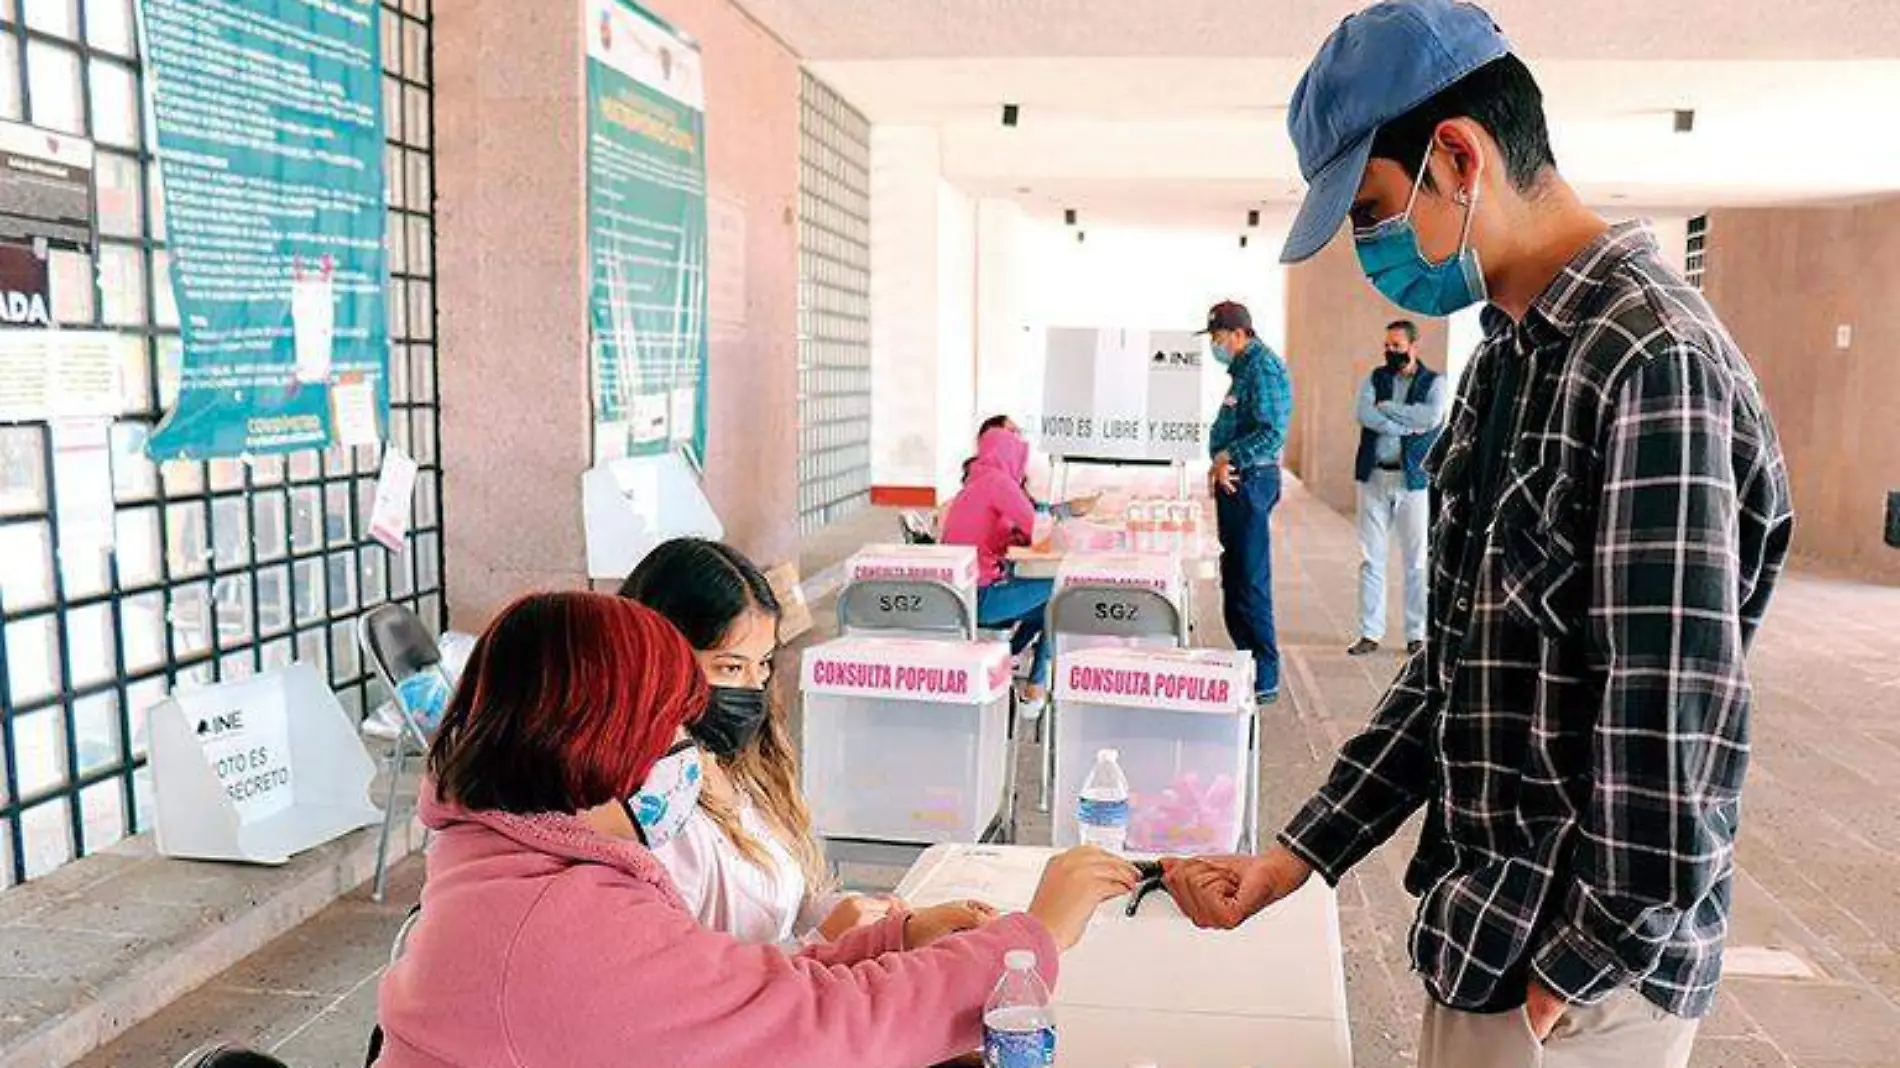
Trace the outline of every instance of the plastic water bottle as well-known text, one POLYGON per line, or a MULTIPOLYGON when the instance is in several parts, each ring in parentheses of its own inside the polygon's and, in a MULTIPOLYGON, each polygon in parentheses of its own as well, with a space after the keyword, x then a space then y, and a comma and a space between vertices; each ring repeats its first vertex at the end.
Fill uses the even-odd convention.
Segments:
POLYGON ((1129 788, 1127 779, 1119 766, 1118 752, 1112 748, 1098 751, 1095 765, 1081 788, 1078 804, 1077 820, 1080 840, 1085 845, 1092 845, 1113 852, 1120 852, 1125 845, 1129 815, 1129 788))
POLYGON ((1013 950, 1005 956, 1006 970, 986 1002, 984 1013, 984 1063, 987 1068, 1044 1068, 1053 1064, 1056 1042, 1053 1010, 1049 992, 1036 970, 1037 958, 1032 950, 1013 950))

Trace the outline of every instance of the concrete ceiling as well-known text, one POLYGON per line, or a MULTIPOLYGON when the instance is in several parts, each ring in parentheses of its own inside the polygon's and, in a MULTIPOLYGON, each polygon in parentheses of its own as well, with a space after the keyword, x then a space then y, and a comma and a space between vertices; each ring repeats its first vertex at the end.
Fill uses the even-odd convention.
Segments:
MULTIPOLYGON (((809 60, 847 60, 973 57, 1280 57, 1308 55, 1342 17, 1366 5, 1363 0, 740 0, 741 5, 809 60)), ((1489 0, 1484 4, 1524 54, 1546 58, 1639 60, 1900 58, 1900 4, 1885 0, 1489 0)))
MULTIPOLYGON (((976 195, 1009 197, 1046 216, 1073 206, 1101 222, 1237 229, 1248 208, 1296 200, 1303 185, 1284 128, 1284 105, 1311 52, 1356 0, 741 0, 749 11, 806 58, 811 70, 880 124, 936 127, 945 177, 976 195), (1019 126, 1000 126, 1000 104, 1021 105, 1019 126)), ((1544 85, 1560 167, 1592 201, 1621 213, 1699 211, 1711 207, 1859 197, 1900 189, 1900 143, 1888 136, 1900 98, 1900 0, 1828 0, 1807 4, 1742 0, 1495 0, 1488 4, 1544 85), (1674 134, 1671 113, 1681 107, 1697 112, 1694 133, 1674 134)))

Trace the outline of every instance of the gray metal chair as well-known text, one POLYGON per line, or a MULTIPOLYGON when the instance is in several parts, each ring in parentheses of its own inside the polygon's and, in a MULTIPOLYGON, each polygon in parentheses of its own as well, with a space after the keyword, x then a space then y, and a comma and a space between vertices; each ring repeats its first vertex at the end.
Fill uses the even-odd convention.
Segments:
POLYGON ((949 585, 933 580, 903 580, 873 579, 846 583, 840 591, 837 603, 837 615, 840 632, 867 631, 897 631, 949 636, 963 640, 975 640, 977 633, 975 617, 963 598, 949 585))
MULTIPOLYGON (((1076 584, 1060 589, 1049 603, 1043 640, 1053 642, 1052 651, 1059 659, 1062 636, 1074 636, 1152 639, 1184 649, 1190 644, 1186 615, 1173 601, 1158 591, 1139 587, 1099 584, 1076 584)), ((1037 810, 1049 812, 1054 774, 1057 702, 1051 701, 1038 727, 1043 750, 1037 810)))
POLYGON ((437 668, 442 658, 433 636, 415 613, 403 606, 391 603, 375 607, 361 617, 358 628, 358 645, 384 685, 400 715, 401 727, 393 743, 387 766, 388 785, 384 809, 385 818, 380 832, 372 899, 381 904, 387 891, 388 850, 396 818, 398 786, 412 744, 417 753, 426 753, 431 741, 429 730, 401 695, 401 682, 424 671, 437 668))

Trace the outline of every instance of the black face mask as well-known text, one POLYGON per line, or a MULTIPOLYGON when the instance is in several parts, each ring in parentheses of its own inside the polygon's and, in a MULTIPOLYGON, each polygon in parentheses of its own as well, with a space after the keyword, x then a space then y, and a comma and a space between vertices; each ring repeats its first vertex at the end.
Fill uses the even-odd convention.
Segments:
POLYGON ((688 727, 688 732, 709 754, 722 759, 731 759, 749 747, 757 737, 768 716, 765 691, 760 689, 715 686, 710 688, 710 699, 707 711, 699 720, 688 727))
POLYGON ((1410 362, 1410 354, 1406 352, 1387 349, 1384 354, 1385 361, 1387 368, 1395 372, 1402 371, 1410 362))

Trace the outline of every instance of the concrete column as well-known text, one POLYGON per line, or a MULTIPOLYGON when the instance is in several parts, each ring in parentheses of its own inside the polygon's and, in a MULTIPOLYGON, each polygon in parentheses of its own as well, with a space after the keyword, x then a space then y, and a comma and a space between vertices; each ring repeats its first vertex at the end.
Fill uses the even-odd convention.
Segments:
POLYGON ((1893 356, 1900 348, 1900 196, 1852 206, 1720 211, 1711 214, 1705 256, 1704 292, 1756 370, 1777 425, 1789 468, 1796 511, 1795 552, 1814 561, 1876 580, 1900 584, 1900 551, 1883 544, 1885 494, 1900 490, 1900 398, 1891 387, 1893 356))
POLYGON ((437 6, 435 23, 440 371, 446 578, 451 627, 476 630, 505 602, 530 589, 583 586, 587 582, 578 476, 589 465, 591 436, 584 215, 584 96, 581 4, 525 5, 509 0, 462 0, 437 6))
MULTIPOLYGON (((438 249, 446 574, 452 626, 477 629, 500 605, 528 590, 586 585, 579 478, 592 461, 585 216, 585 57, 581 4, 523 4, 516 0, 458 0, 436 6, 438 249)), ((734 544, 765 564, 796 554, 796 201, 798 174, 799 67, 796 58, 729 2, 654 0, 649 7, 699 42, 706 60, 708 192, 730 223, 709 253, 711 339, 706 488, 734 544)))
POLYGON ((1355 415, 1356 394, 1366 376, 1380 364, 1384 329, 1389 321, 1409 317, 1421 327, 1420 356, 1430 367, 1445 370, 1446 332, 1445 322, 1412 315, 1390 304, 1368 284, 1358 264, 1350 239, 1343 232, 1317 258, 1288 270, 1285 353, 1295 386, 1295 413, 1286 462, 1310 490, 1338 511, 1351 515, 1357 506, 1353 462, 1360 431, 1355 415))

